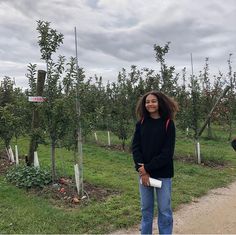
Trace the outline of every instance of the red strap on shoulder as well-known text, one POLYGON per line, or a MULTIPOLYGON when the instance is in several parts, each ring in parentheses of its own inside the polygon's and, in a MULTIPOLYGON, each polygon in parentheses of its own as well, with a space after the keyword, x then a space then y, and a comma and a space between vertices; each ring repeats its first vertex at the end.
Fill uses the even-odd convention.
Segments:
MULTIPOLYGON (((169 125, 170 119, 169 117, 166 122, 166 132, 167 130, 169 125)), ((144 121, 144 118, 142 118, 140 122, 142 125, 144 121)))
POLYGON ((166 122, 166 132, 167 130, 169 125, 170 119, 169 117, 166 122))
POLYGON ((140 124, 143 124, 144 118, 145 117, 143 117, 140 122, 142 123, 140 124))

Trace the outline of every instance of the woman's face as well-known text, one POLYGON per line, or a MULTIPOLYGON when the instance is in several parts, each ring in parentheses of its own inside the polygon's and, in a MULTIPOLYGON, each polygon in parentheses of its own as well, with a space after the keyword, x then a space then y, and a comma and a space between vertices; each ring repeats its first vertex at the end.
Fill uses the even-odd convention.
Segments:
POLYGON ((158 100, 156 96, 151 94, 150 94, 146 97, 145 104, 146 110, 151 114, 149 115, 159 114, 159 110, 158 112, 159 109, 158 100))

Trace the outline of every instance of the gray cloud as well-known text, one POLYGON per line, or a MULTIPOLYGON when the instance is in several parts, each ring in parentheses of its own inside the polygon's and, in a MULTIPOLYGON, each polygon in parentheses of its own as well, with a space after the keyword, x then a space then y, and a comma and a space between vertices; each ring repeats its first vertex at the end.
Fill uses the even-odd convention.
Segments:
POLYGON ((0 79, 5 75, 16 77, 20 86, 27 86, 25 75, 28 63, 37 63, 39 67, 44 67, 43 63, 40 59, 40 53, 37 41, 36 21, 40 19, 51 22, 51 26, 64 34, 64 42, 58 53, 63 54, 67 57, 74 56, 75 52, 74 37, 74 27, 76 26, 78 35, 79 65, 84 67, 88 77, 96 73, 106 79, 115 80, 118 72, 123 67, 128 68, 134 64, 143 67, 158 68, 153 47, 154 43, 162 46, 170 40, 170 51, 167 57, 168 65, 175 65, 177 69, 190 66, 190 53, 192 53, 196 72, 204 66, 205 57, 210 57, 210 68, 215 71, 227 69, 227 61, 229 53, 235 53, 236 47, 235 41, 236 37, 236 30, 234 26, 236 15, 236 5, 234 0, 221 1, 221 0, 198 1, 184 0, 175 1, 171 0, 143 0, 80 0, 53 0, 49 1, 45 0, 38 1, 24 0, 0 0, 0 79))

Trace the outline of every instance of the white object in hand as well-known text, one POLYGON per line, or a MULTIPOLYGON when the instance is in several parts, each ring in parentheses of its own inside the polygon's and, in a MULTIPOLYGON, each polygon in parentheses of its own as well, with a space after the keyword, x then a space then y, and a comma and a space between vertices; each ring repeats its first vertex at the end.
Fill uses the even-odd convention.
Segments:
MULTIPOLYGON (((149 177, 149 181, 150 185, 149 186, 160 188, 161 188, 162 184, 162 181, 149 177)), ((140 182, 142 185, 142 181, 140 178, 140 182)))
POLYGON ((151 178, 149 178, 150 186, 155 187, 161 188, 162 184, 162 181, 149 177, 151 178))

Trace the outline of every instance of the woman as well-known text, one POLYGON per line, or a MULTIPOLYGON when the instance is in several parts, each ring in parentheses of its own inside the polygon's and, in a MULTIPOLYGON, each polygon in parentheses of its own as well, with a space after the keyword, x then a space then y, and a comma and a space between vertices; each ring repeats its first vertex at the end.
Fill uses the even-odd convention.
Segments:
POLYGON ((137 170, 139 174, 139 185, 141 200, 141 209, 142 213, 141 228, 141 234, 152 234, 152 229, 154 209, 154 193, 156 191, 158 208, 158 228, 160 234, 172 234, 173 220, 171 204, 171 196, 172 178, 174 174, 173 161, 173 157, 175 145, 175 126, 173 120, 178 109, 177 103, 169 97, 162 93, 156 91, 152 91, 147 93, 137 102, 136 113, 139 120, 136 125, 135 133, 133 137, 132 146, 133 159, 137 170), (149 187, 149 177, 151 177, 162 181, 162 185, 161 188, 149 187))

